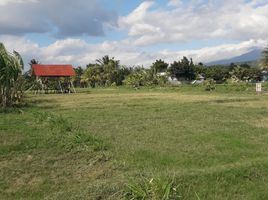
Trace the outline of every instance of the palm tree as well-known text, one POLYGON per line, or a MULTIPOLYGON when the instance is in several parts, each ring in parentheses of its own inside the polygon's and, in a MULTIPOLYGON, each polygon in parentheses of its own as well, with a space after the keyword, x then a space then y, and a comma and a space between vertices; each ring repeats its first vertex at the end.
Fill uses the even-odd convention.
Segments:
POLYGON ((100 65, 108 65, 112 59, 110 59, 108 55, 106 55, 101 58, 96 60, 96 62, 100 65))
POLYGON ((268 68, 268 46, 263 50, 261 58, 260 63, 261 68, 266 69, 264 68, 268 68))
POLYGON ((106 55, 101 58, 96 60, 97 64, 101 65, 99 66, 112 65, 116 68, 118 68, 120 63, 120 62, 119 60, 115 60, 113 56, 111 59, 108 55, 106 55))
POLYGON ((19 92, 19 88, 21 85, 19 80, 21 77, 22 72, 24 64, 22 59, 19 53, 15 51, 13 51, 13 53, 8 52, 5 47, 1 42, 0 44, 0 105, 4 108, 8 106, 11 106, 15 101, 19 101, 21 97, 21 93, 19 92))
POLYGON ((31 62, 27 63, 31 66, 34 64, 39 64, 41 63, 37 60, 35 59, 33 59, 29 61, 31 62))

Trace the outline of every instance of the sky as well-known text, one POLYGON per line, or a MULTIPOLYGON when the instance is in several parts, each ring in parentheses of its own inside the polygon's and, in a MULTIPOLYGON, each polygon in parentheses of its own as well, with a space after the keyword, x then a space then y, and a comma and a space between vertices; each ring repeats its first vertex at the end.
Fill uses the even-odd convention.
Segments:
POLYGON ((258 48, 262 48, 268 44, 268 0, 0 0, 0 42, 3 42, 9 51, 16 50, 23 56, 26 67, 31 59, 35 59, 44 64, 70 64, 84 67, 89 63, 95 63, 95 60, 107 55, 121 61, 121 64, 129 66, 141 66, 148 67, 157 59, 162 59, 170 63, 185 56, 193 58, 194 62, 209 62, 238 56, 258 48))

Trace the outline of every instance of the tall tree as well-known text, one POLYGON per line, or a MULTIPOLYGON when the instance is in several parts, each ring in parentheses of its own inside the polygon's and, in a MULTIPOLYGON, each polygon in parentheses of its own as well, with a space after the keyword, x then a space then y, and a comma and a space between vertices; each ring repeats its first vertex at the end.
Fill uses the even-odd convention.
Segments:
POLYGON ((39 61, 35 59, 31 59, 29 63, 27 63, 31 66, 34 64, 40 64, 40 62, 39 61))
POLYGON ((28 63, 30 67, 30 69, 23 74, 24 80, 24 87, 27 89, 31 88, 35 83, 36 79, 33 75, 32 77, 32 65, 35 64, 39 64, 39 62, 35 59, 31 59, 29 63, 28 63))
POLYGON ((195 74, 194 65, 192 59, 188 60, 187 57, 182 57, 184 58, 180 61, 174 61, 171 65, 169 69, 168 69, 172 77, 176 77, 178 79, 183 79, 189 81, 194 79, 196 75, 195 74))
POLYGON ((81 82, 83 83, 90 84, 88 85, 94 88, 97 85, 103 86, 104 85, 103 76, 103 68, 98 66, 91 66, 86 69, 81 77, 81 82))
POLYGON ((108 55, 106 55, 101 58, 96 60, 97 64, 102 66, 107 65, 112 65, 116 67, 117 69, 119 66, 120 61, 119 60, 115 60, 113 56, 111 59, 108 55))
POLYGON ((98 65, 102 68, 103 68, 103 73, 102 80, 106 86, 108 86, 115 83, 116 85, 117 81, 118 73, 120 66, 120 62, 119 60, 115 60, 114 57, 111 58, 107 55, 99 59, 96 60, 98 65))
POLYGON ((206 67, 204 71, 204 73, 203 73, 207 80, 208 79, 212 79, 218 83, 222 83, 226 81, 229 77, 230 79, 230 74, 231 68, 230 70, 229 66, 212 66, 210 67, 206 67))
POLYGON ((18 52, 14 51, 13 52, 13 53, 8 52, 5 47, 1 42, 0 44, 0 103, 3 108, 10 106, 12 106, 15 102, 20 100, 22 95, 19 88, 21 84, 19 80, 22 76, 22 71, 24 66, 22 58, 18 52))
POLYGON ((77 87, 81 87, 81 76, 83 75, 84 71, 82 67, 78 66, 79 67, 74 68, 76 76, 75 74, 75 77, 73 77, 73 82, 76 88, 77 87))
POLYGON ((90 86, 95 87, 96 85, 101 86, 109 86, 113 84, 120 85, 121 85, 123 80, 125 76, 129 74, 128 69, 126 69, 122 67, 120 67, 120 62, 119 60, 115 60, 113 56, 111 59, 108 55, 96 60, 96 64, 91 64, 87 65, 87 70, 86 68, 85 72, 82 77, 81 81, 84 82, 88 83, 90 86))
POLYGON ((166 71, 168 67, 168 63, 165 63, 163 60, 159 59, 161 60, 157 60, 152 64, 151 68, 152 70, 156 75, 156 73, 165 72, 166 72, 166 71))
POLYGON ((106 55, 101 58, 96 60, 97 64, 101 65, 105 65, 109 64, 110 60, 109 56, 107 55, 106 55))

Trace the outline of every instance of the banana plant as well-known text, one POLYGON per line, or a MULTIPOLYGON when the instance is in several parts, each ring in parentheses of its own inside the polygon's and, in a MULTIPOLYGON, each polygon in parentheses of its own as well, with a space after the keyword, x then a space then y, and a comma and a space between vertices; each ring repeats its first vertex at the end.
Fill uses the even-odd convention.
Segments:
POLYGON ((11 106, 21 100, 22 95, 22 91, 20 89, 21 85, 21 81, 20 80, 22 76, 22 72, 24 65, 22 58, 18 52, 14 51, 13 52, 13 53, 8 52, 3 43, 0 43, 0 103, 1 107, 5 108, 11 106))

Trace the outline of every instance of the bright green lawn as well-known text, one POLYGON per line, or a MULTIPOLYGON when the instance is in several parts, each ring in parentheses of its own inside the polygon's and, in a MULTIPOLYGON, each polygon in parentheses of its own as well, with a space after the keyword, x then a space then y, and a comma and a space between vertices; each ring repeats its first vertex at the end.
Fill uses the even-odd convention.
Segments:
POLYGON ((245 92, 241 92, 237 89, 226 89, 225 86, 215 92, 206 92, 203 87, 186 87, 179 88, 165 88, 143 89, 138 90, 122 88, 98 89, 86 89, 77 94, 65 95, 27 95, 28 106, 5 113, 0 113, 0 199, 120 199, 124 194, 126 185, 130 180, 142 177, 167 179, 175 178, 180 199, 241 199, 268 199, 268 95, 256 95, 252 86, 245 92))

